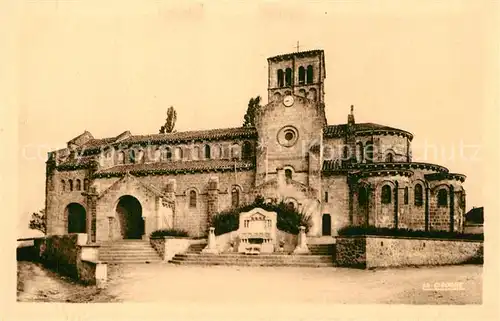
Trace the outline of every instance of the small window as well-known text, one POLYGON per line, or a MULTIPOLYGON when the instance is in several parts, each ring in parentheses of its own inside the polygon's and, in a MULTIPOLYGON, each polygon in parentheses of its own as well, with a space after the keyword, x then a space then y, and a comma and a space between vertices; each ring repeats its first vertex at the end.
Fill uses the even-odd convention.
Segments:
POLYGON ((325 191, 324 196, 324 202, 327 203, 328 203, 329 197, 328 191, 325 191))
POLYGON ((61 180, 61 188, 64 193, 66 190, 66 182, 63 180, 61 180))
POLYGON ((232 205, 233 208, 237 208, 239 206, 240 198, 240 193, 238 188, 234 187, 233 187, 231 195, 232 205))
POLYGON ((89 187, 89 181, 88 179, 84 179, 84 181, 83 185, 84 191, 88 191, 89 187))
POLYGON ((362 142, 358 142, 357 145, 357 159, 359 163, 362 163, 364 159, 364 151, 363 144, 362 142))
POLYGON ((243 143, 242 150, 242 158, 245 159, 250 159, 252 156, 252 146, 250 142, 246 141, 243 143))
POLYGON ((134 150, 133 149, 129 151, 129 162, 131 163, 135 163, 136 159, 136 154, 134 150))
POLYGON ((76 182, 76 190, 79 191, 81 190, 81 183, 80 179, 77 179, 76 182))
POLYGON ((192 208, 196 208, 197 206, 197 196, 196 191, 192 190, 191 190, 189 194, 189 207, 192 208))
POLYGON ((172 152, 170 148, 171 147, 166 147, 165 149, 161 150, 161 158, 160 156, 161 161, 168 161, 172 159, 172 152))
POLYGON ((292 86, 292 70, 291 68, 287 68, 285 72, 285 86, 292 86))
POLYGON ((68 181, 69 185, 69 191, 73 191, 73 181, 71 179, 68 181))
POLYGON ((385 158, 385 162, 390 163, 392 163, 394 159, 394 155, 392 153, 388 153, 385 158))
POLYGON ((422 206, 423 204, 423 189, 421 184, 416 184, 414 190, 414 205, 418 206, 422 206))
POLYGON ((175 154, 175 160, 182 160, 183 158, 183 151, 181 147, 176 147, 174 152, 175 154))
POLYGON ((392 199, 392 191, 390 186, 389 185, 385 185, 382 187, 381 200, 382 204, 387 204, 391 203, 392 199))
POLYGON ((211 159, 211 151, 210 144, 209 146, 208 144, 204 146, 204 155, 205 159, 211 159))
POLYGON ((373 142, 369 141, 371 142, 367 142, 366 147, 366 152, 365 156, 366 162, 370 162, 369 163, 373 162, 374 155, 374 151, 373 142))
POLYGON ((406 206, 409 202, 409 191, 408 187, 405 187, 404 190, 404 203, 406 206))
POLYGON ((447 207, 448 205, 448 194, 446 190, 444 189, 440 189, 438 192, 438 206, 441 207, 447 207))
POLYGON ((313 68, 310 64, 307 68, 307 84, 312 84, 313 82, 313 68))
POLYGON ((279 69, 277 72, 277 87, 283 87, 284 85, 284 73, 282 69, 279 69))
POLYGON ((293 180, 292 179, 292 170, 290 169, 285 169, 285 177, 287 181, 293 180))
POLYGON ((295 210, 295 205, 294 203, 290 201, 290 202, 287 203, 287 209, 291 211, 295 210))
POLYGON ((305 69, 302 65, 301 67, 299 67, 298 75, 299 79, 299 84, 301 85, 305 84, 305 69))

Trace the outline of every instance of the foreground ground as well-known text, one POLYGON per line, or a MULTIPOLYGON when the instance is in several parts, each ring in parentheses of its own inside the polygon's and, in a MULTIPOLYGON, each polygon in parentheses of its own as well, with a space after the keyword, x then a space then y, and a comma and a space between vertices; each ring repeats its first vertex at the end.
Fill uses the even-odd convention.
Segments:
POLYGON ((95 287, 83 287, 58 276, 36 264, 24 262, 18 262, 19 281, 23 281, 18 286, 18 301, 96 302, 156 302, 183 303, 187 302, 205 304, 225 302, 226 304, 237 303, 264 303, 268 304, 293 303, 352 303, 451 304, 480 304, 482 300, 482 265, 473 265, 367 270, 336 268, 303 268, 235 267, 215 266, 211 267, 191 266, 179 266, 168 264, 150 264, 112 265, 108 267, 109 281, 106 289, 100 290, 95 287))

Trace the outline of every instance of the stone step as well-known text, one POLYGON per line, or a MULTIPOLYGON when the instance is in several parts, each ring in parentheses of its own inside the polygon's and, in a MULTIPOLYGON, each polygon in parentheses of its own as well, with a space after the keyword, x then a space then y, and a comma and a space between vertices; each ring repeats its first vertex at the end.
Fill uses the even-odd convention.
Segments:
POLYGON ((266 266, 271 267, 275 266, 286 267, 334 267, 333 263, 310 263, 296 262, 292 263, 274 262, 264 262, 266 261, 258 262, 259 261, 253 262, 227 262, 223 261, 219 262, 194 261, 179 261, 174 259, 169 262, 174 264, 183 265, 193 265, 212 266, 216 265, 239 266, 266 266))
POLYGON ((134 259, 119 259, 121 260, 115 259, 117 260, 108 260, 106 261, 102 260, 102 262, 109 264, 134 264, 153 263, 162 263, 162 260, 154 260, 134 259))
POLYGON ((210 263, 240 263, 244 264, 261 263, 279 263, 288 264, 311 263, 325 263, 332 264, 334 260, 330 259, 326 259, 304 260, 256 260, 258 259, 252 260, 230 259, 213 259, 209 260, 195 259, 185 259, 173 257, 171 261, 193 262, 210 263))
POLYGON ((208 254, 183 253, 185 254, 176 254, 176 257, 184 257, 207 258, 237 258, 260 259, 272 259, 276 258, 281 259, 281 258, 290 259, 327 258, 331 258, 331 255, 313 255, 309 254, 301 255, 274 254, 247 255, 238 253, 223 253, 214 255, 208 254))
POLYGON ((128 252, 141 253, 139 252, 157 253, 154 249, 150 248, 136 249, 124 249, 121 248, 117 249, 99 249, 99 253, 113 253, 117 252, 121 253, 128 252))

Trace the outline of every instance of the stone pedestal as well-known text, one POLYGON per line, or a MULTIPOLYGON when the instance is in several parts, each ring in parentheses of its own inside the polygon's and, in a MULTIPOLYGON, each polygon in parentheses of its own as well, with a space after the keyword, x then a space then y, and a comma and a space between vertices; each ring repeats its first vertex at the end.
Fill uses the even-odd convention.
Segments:
POLYGON ((307 246, 307 242, 305 230, 306 229, 304 226, 300 226, 299 229, 298 239, 298 243, 297 246, 293 252, 293 254, 309 254, 310 252, 307 246))
POLYGON ((214 227, 210 227, 209 230, 208 239, 208 243, 207 245, 202 251, 203 254, 219 254, 219 250, 218 252, 215 236, 215 229, 214 227))

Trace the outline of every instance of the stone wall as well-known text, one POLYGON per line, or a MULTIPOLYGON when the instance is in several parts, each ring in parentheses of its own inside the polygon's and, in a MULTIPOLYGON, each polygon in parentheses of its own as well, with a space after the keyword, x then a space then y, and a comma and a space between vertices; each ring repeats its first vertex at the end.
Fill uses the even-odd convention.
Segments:
POLYGON ((336 254, 335 260, 337 265, 341 266, 362 268, 366 267, 366 243, 364 237, 336 237, 336 254))
POLYGON ((170 261, 176 254, 185 253, 193 241, 189 238, 175 237, 156 237, 154 238, 150 238, 150 243, 160 256, 164 262, 170 261))
POLYGON ((354 266, 370 268, 379 267, 385 267, 431 265, 464 264, 467 263, 482 263, 483 259, 483 241, 417 238, 372 236, 338 236, 336 242, 336 256, 337 264, 341 266, 354 266))
POLYGON ((97 260, 97 252, 98 246, 94 245, 91 246, 87 245, 87 234, 68 234, 66 235, 55 235, 34 239, 34 244, 31 252, 33 255, 30 259, 40 262, 46 267, 80 282, 86 284, 96 284, 99 286, 105 284, 107 277, 107 266, 97 260))

